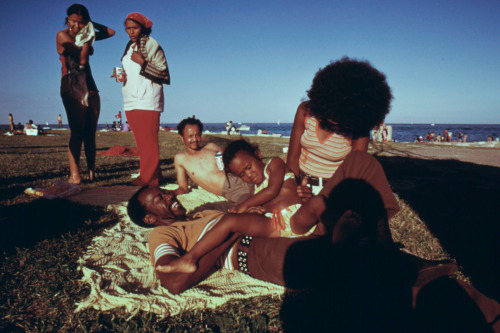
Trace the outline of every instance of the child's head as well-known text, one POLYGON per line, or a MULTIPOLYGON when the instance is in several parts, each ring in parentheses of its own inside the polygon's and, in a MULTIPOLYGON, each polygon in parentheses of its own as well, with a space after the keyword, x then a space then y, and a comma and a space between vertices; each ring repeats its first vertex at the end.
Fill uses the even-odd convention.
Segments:
POLYGON ((241 178, 244 182, 252 184, 260 184, 264 179, 264 170, 265 166, 261 158, 262 158, 257 146, 252 144, 245 140, 238 140, 230 143, 223 152, 223 161, 226 173, 230 172, 241 178))
POLYGON ((311 88, 308 92, 309 101, 308 105, 311 113, 319 120, 322 127, 341 134, 358 136, 383 122, 386 115, 389 111, 392 98, 391 90, 386 81, 385 75, 373 67, 366 61, 359 61, 345 57, 330 64, 316 73, 311 88))
POLYGON ((201 137, 203 129, 203 124, 200 120, 193 117, 188 117, 190 118, 183 119, 177 126, 178 133, 180 136, 186 147, 186 148, 194 150, 200 150, 201 137))
POLYGON ((363 238, 367 238, 369 241, 382 243, 387 241, 386 239, 388 231, 387 220, 387 213, 382 199, 379 193, 369 184, 363 180, 349 178, 338 184, 332 191, 327 199, 325 199, 326 209, 322 215, 321 220, 327 229, 329 233, 332 233, 333 228, 343 214, 349 210, 359 215, 361 219, 361 223, 358 230, 354 234, 356 238, 351 240, 356 242, 363 238))

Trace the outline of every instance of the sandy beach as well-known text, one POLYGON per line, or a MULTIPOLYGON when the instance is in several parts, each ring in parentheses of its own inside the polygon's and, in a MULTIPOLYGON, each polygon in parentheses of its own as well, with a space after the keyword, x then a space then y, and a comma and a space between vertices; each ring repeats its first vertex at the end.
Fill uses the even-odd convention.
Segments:
POLYGON ((445 160, 450 159, 459 161, 491 166, 500 167, 500 143, 496 142, 479 142, 477 143, 425 143, 387 143, 383 144, 377 143, 373 144, 373 149, 377 155, 386 156, 394 156, 407 157, 430 160, 434 159, 439 160, 445 160))

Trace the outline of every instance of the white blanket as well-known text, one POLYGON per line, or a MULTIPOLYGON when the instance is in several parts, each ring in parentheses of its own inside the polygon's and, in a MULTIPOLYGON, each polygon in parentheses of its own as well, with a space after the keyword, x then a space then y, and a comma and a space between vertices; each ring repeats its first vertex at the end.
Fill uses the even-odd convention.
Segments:
MULTIPOLYGON (((84 255, 79 261, 79 268, 83 273, 82 282, 90 284, 91 290, 90 295, 85 299, 77 303, 77 311, 92 308, 102 311, 123 307, 133 316, 140 310, 152 312, 162 317, 177 314, 182 311, 191 309, 214 308, 232 299, 241 299, 266 295, 276 295, 280 297, 284 292, 286 288, 258 280, 240 272, 223 269, 216 272, 196 286, 178 295, 173 295, 160 285, 150 261, 147 240, 150 230, 136 225, 131 222, 126 213, 126 203, 111 205, 123 216, 118 224, 106 230, 99 236, 95 237, 84 255)), ((201 206, 205 209, 227 209, 231 205, 223 198, 212 194, 202 189, 195 189, 190 193, 180 196, 179 199, 188 211, 198 210, 201 206)))

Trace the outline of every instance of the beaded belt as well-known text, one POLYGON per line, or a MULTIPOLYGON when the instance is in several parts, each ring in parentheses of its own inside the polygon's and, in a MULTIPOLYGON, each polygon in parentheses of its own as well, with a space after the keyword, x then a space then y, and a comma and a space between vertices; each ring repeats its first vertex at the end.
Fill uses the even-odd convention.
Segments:
MULTIPOLYGON (((237 254, 238 268, 239 270, 248 274, 249 272, 247 261, 248 252, 245 251, 238 248, 237 254)), ((253 238, 254 237, 248 236, 244 236, 239 243, 240 245, 248 248, 253 238)))

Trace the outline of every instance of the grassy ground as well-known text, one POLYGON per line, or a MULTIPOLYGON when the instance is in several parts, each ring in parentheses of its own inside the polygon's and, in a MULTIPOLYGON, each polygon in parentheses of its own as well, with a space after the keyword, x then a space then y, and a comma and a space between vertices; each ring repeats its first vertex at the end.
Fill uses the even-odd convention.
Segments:
MULTIPOLYGON (((190 311, 174 317, 161 319, 149 313, 141 313, 131 318, 121 310, 106 312, 91 310, 74 313, 75 303, 87 296, 89 292, 88 287, 79 282, 81 274, 76 268, 78 259, 83 253, 93 237, 99 234, 101 230, 116 223, 117 217, 114 213, 101 208, 80 205, 63 200, 35 199, 23 193, 27 187, 47 187, 55 180, 67 178, 69 171, 67 165, 67 153, 68 131, 52 131, 54 135, 37 137, 0 135, 0 170, 0 219, 2 234, 0 241, 1 262, 0 275, 0 331, 17 332, 106 332, 129 331, 219 332, 230 331, 259 332, 277 332, 283 329, 278 315, 283 300, 271 297, 262 297, 241 301, 234 301, 214 310, 190 311)), ((391 227, 395 240, 404 244, 406 248, 424 258, 437 259, 449 257, 429 231, 418 215, 404 200, 400 200, 402 211, 391 220, 391 227)), ((90 184, 84 180, 83 187, 122 185, 130 182, 130 175, 138 170, 138 157, 113 157, 97 155, 98 181, 90 184)), ((175 182, 173 155, 183 147, 176 133, 160 132, 161 164, 166 184, 175 182)), ((248 137, 253 142, 258 143, 265 158, 276 156, 285 157, 281 149, 288 144, 288 139, 280 138, 248 137)), ((98 150, 105 150, 117 144, 134 147, 133 133, 99 133, 97 140, 98 150)), ((224 147, 232 137, 215 135, 206 138, 224 147)), ((84 157, 81 163, 85 171, 84 157)))

